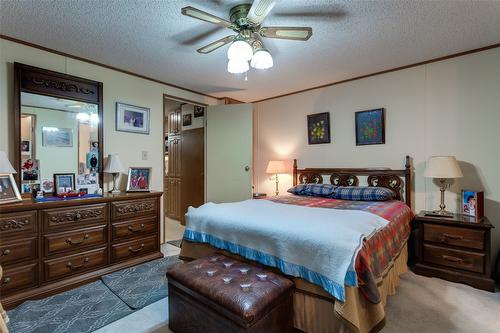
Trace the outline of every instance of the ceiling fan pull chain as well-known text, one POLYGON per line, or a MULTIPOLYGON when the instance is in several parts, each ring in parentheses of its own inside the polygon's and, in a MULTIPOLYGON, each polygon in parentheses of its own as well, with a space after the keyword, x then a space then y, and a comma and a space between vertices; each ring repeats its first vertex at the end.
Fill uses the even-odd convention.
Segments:
POLYGON ((245 72, 245 81, 248 81, 248 72, 249 71, 245 72))

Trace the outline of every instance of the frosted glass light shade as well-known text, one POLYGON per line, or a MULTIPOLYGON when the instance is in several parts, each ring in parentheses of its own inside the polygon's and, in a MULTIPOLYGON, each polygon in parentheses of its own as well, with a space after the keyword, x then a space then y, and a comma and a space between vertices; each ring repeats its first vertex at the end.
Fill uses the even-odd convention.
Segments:
POLYGON ((234 74, 239 74, 247 72, 249 70, 249 66, 248 61, 233 60, 229 60, 228 64, 227 69, 228 72, 234 74))
POLYGON ((109 154, 103 171, 107 173, 120 173, 124 171, 123 165, 122 164, 119 158, 118 154, 109 154))
POLYGON ((268 51, 267 49, 258 49, 253 56, 250 64, 253 68, 260 69, 267 69, 273 67, 273 59, 271 55, 268 51))
POLYGON ((285 161, 279 160, 272 160, 268 162, 268 165, 266 169, 266 173, 271 174, 278 174, 287 173, 288 171, 287 165, 285 161))
POLYGON ((227 55, 229 60, 248 61, 252 58, 253 54, 253 50, 251 46, 246 41, 240 40, 236 40, 236 41, 232 43, 228 50, 227 55))
POLYGON ((2 151, 0 151, 0 174, 13 174, 17 173, 16 171, 11 164, 7 157, 6 153, 2 151))
POLYGON ((463 174, 455 157, 456 156, 434 156, 429 159, 424 175, 424 176, 428 178, 437 178, 441 179, 454 178, 462 178, 463 174))

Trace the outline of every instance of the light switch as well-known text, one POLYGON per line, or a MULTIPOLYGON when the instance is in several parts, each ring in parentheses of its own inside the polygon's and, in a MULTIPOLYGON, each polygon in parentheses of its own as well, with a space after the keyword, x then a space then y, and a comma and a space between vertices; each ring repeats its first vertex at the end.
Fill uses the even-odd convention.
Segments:
POLYGON ((148 152, 146 151, 142 151, 142 160, 148 160, 148 152))

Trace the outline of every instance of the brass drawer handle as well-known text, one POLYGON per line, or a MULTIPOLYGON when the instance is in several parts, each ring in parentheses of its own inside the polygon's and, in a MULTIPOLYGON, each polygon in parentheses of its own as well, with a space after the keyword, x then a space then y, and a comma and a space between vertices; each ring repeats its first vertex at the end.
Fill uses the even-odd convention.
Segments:
POLYGON ((11 250, 9 249, 5 249, 2 254, 4 256, 6 256, 10 254, 11 252, 11 250))
POLYGON ((443 236, 445 238, 455 240, 462 240, 463 238, 463 236, 457 235, 453 235, 444 233, 443 236))
POLYGON ((442 255, 442 258, 445 260, 452 262, 462 262, 463 260, 463 259, 451 256, 446 255, 442 255))
POLYGON ((145 226, 143 223, 141 223, 139 228, 134 229, 132 225, 130 225, 128 226, 128 230, 134 233, 137 232, 139 232, 146 227, 145 226))
POLYGON ((72 237, 67 238, 65 242, 70 245, 77 245, 81 244, 87 240, 90 239, 89 234, 85 234, 81 241, 74 241, 70 238, 72 237))
POLYGON ((82 218, 82 215, 79 213, 78 212, 75 216, 75 220, 78 220, 82 218))
POLYGON ((11 278, 10 277, 6 277, 3 279, 3 283, 6 284, 10 283, 11 282, 11 278))
POLYGON ((70 262, 66 263, 66 267, 67 267, 71 270, 76 270, 81 268, 85 266, 85 264, 89 262, 89 258, 87 256, 82 262, 82 264, 75 266, 70 262))
POLYGON ((141 251, 142 249, 143 251, 144 246, 145 246, 143 242, 140 246, 140 248, 136 249, 131 248, 133 247, 128 247, 128 250, 133 253, 137 253, 141 251))

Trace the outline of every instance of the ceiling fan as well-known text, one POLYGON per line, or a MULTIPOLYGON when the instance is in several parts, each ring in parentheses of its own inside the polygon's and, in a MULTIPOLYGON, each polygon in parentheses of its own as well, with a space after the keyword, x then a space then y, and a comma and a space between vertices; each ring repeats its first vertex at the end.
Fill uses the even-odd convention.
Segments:
POLYGON ((182 14, 188 16, 214 24, 233 30, 235 34, 227 36, 202 47, 197 50, 198 53, 207 54, 227 44, 232 43, 228 51, 228 72, 233 73, 244 73, 248 71, 251 66, 258 69, 266 69, 273 66, 273 60, 271 55, 262 42, 261 37, 293 40, 300 41, 307 41, 312 35, 312 27, 272 27, 260 26, 275 4, 276 0, 254 0, 253 3, 240 4, 230 9, 229 16, 229 20, 224 19, 190 6, 182 8, 182 14))

